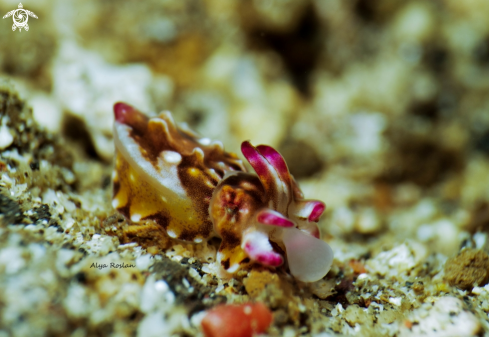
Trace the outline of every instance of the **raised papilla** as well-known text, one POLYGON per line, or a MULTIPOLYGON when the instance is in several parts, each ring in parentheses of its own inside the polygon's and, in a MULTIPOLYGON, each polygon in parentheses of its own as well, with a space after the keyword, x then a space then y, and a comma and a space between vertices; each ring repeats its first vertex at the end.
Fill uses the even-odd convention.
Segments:
POLYGON ((217 260, 226 272, 232 273, 253 263, 259 263, 273 268, 288 263, 291 274, 301 281, 312 282, 323 278, 330 269, 333 259, 333 252, 327 243, 321 240, 317 223, 325 208, 324 203, 314 200, 305 200, 298 185, 290 174, 282 156, 270 146, 260 145, 255 147, 245 140, 240 147, 242 152, 257 174, 248 173, 241 160, 233 153, 225 152, 221 142, 200 137, 189 129, 176 127, 170 112, 163 112, 159 116, 150 118, 127 104, 117 103, 114 107, 115 118, 114 131, 116 150, 115 171, 113 177, 114 194, 112 204, 116 209, 133 222, 152 220, 172 238, 199 243, 214 236, 222 238, 217 260))

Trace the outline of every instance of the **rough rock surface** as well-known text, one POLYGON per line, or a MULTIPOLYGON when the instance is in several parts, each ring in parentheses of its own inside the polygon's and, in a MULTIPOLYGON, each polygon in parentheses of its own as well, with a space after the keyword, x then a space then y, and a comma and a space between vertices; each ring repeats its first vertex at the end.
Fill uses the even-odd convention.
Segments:
POLYGON ((485 286, 489 281, 489 256, 485 251, 470 249, 465 249, 458 255, 447 260, 445 267, 445 277, 449 284, 465 290, 469 290, 476 286, 485 286))

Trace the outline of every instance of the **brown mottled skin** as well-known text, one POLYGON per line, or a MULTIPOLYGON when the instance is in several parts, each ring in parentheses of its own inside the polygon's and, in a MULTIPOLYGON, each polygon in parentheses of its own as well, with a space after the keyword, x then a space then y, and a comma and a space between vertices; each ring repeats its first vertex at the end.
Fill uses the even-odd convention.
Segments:
POLYGON ((223 152, 222 146, 215 144, 204 145, 198 142, 199 138, 190 132, 177 128, 169 114, 163 113, 156 118, 149 118, 132 107, 124 106, 124 110, 116 116, 116 125, 124 127, 128 130, 128 141, 137 145, 142 159, 151 163, 156 172, 160 170, 159 166, 164 159, 163 151, 170 151, 180 154, 181 160, 174 164, 176 175, 170 179, 180 185, 186 193, 187 204, 180 202, 169 195, 166 201, 161 199, 162 194, 160 190, 155 189, 154 182, 150 181, 139 171, 132 166, 118 147, 116 151, 116 161, 114 183, 114 199, 116 203, 116 209, 130 219, 136 214, 143 220, 153 220, 166 231, 171 231, 176 239, 188 241, 203 240, 215 235, 209 213, 209 204, 214 190, 226 172, 235 170, 244 171, 244 166, 235 154, 223 152), (189 219, 184 218, 188 215, 189 219))

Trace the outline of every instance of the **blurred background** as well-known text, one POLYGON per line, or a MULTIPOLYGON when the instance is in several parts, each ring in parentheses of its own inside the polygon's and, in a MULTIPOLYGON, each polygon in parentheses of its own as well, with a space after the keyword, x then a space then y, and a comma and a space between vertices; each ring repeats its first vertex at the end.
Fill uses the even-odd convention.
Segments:
MULTIPOLYGON (((12 17, 0 21, 0 76, 10 79, 32 107, 38 123, 78 145, 90 159, 111 164, 113 154, 112 133, 112 106, 117 101, 124 101, 149 114, 170 109, 178 122, 184 122, 203 135, 222 140, 228 151, 239 152, 239 144, 244 140, 272 145, 283 154, 293 175, 298 179, 307 197, 324 200, 329 208, 322 225, 325 237, 351 241, 378 239, 387 242, 411 238, 425 245, 425 249, 451 256, 475 233, 489 229, 489 27, 488 23, 489 2, 481 0, 392 1, 388 0, 264 0, 222 1, 162 0, 154 1, 35 0, 23 3, 24 7, 37 15, 39 19, 29 18, 29 31, 12 31, 12 17)), ((18 7, 18 1, 0 0, 0 12, 4 14, 18 7)))

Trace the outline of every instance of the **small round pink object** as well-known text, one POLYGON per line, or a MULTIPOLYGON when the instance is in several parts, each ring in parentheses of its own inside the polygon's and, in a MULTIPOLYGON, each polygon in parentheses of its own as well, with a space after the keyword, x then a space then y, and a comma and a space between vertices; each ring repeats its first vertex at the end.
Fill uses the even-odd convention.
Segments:
POLYGON ((220 305, 210 310, 202 320, 201 324, 205 337, 251 337, 257 334, 264 333, 273 321, 273 316, 270 310, 262 303, 235 304, 230 304, 220 305))

